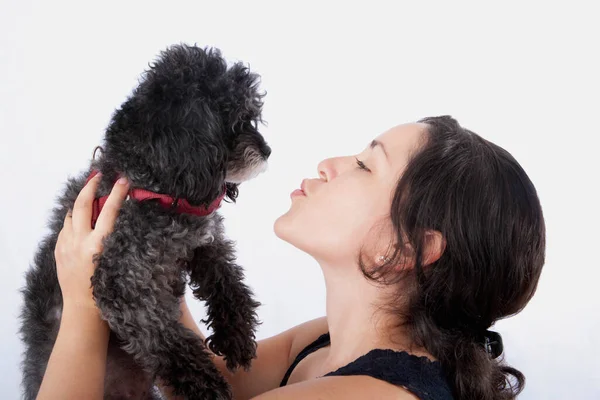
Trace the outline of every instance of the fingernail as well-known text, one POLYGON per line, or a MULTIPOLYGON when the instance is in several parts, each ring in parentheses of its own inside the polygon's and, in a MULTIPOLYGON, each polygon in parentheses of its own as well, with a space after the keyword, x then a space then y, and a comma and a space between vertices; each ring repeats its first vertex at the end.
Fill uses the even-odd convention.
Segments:
POLYGON ((123 184, 121 185, 127 184, 127 179, 126 177, 122 177, 120 178, 119 178, 117 182, 119 184, 123 184))
POLYGON ((100 179, 98 178, 102 177, 102 173, 101 172, 97 172, 97 174, 95 176, 96 179, 100 179))

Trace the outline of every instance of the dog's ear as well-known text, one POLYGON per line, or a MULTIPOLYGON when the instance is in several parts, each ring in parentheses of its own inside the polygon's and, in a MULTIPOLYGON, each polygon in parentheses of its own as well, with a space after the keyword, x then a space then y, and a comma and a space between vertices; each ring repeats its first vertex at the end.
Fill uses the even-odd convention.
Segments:
POLYGON ((240 62, 232 65, 227 72, 227 97, 223 103, 223 114, 227 116, 226 121, 227 126, 234 130, 242 123, 249 123, 255 126, 262 121, 261 117, 263 104, 263 98, 266 93, 259 92, 260 78, 258 74, 251 72, 249 68, 240 62))
POLYGON ((143 76, 139 86, 132 95, 114 115, 106 135, 106 159, 115 164, 113 168, 124 173, 131 179, 132 184, 186 199, 192 204, 209 203, 222 191, 225 174, 227 151, 223 136, 223 122, 214 104, 222 94, 219 89, 227 71, 225 62, 217 49, 208 51, 192 46, 178 45, 167 49, 143 76))

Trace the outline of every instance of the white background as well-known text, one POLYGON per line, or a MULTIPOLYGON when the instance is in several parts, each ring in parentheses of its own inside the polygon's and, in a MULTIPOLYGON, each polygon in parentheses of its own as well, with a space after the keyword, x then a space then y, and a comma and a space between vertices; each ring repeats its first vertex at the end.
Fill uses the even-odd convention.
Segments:
MULTIPOLYGON (((593 8, 574 1, 559 7, 545 2, 498 2, 495 8, 478 3, 445 5, 420 2, 418 7, 397 2, 384 6, 372 0, 364 7, 321 2, 285 7, 281 3, 219 6, 194 2, 83 2, 2 0, 0 11, 0 222, 0 398, 19 398, 21 344, 16 336, 22 278, 43 235, 48 214, 66 177, 85 169, 114 109, 125 99, 150 60, 169 44, 182 42, 219 46, 230 60, 241 59, 262 75, 262 87, 268 91, 263 115, 270 125, 262 130, 273 149, 269 171, 241 188, 238 205, 223 205, 229 236, 238 241, 239 262, 247 269, 247 278, 262 303, 260 339, 324 314, 324 287, 319 266, 306 255, 277 239, 272 232, 273 221, 290 206, 288 194, 306 177, 315 176, 317 162, 327 156, 358 153, 372 138, 393 125, 431 115, 452 114, 465 126, 509 150, 524 167, 539 191, 547 223, 547 261, 536 296, 521 314, 495 325, 504 337, 507 360, 526 374, 527 384, 522 399, 600 399, 598 266, 598 192, 599 32, 593 8)), ((201 304, 191 304, 198 319, 202 316, 201 304)))

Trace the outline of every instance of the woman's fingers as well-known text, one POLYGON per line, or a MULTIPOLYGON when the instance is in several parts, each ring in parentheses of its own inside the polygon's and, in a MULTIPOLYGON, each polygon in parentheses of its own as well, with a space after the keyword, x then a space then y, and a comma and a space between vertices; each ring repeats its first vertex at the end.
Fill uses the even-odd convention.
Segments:
POLYGON ((67 226, 67 225, 71 226, 72 224, 72 210, 70 209, 68 209, 65 215, 64 222, 63 226, 67 226))
POLYGON ((66 232, 70 234, 70 233, 72 230, 72 210, 68 209, 64 219, 63 227, 60 233, 66 232))
POLYGON ((89 233, 91 230, 91 222, 93 207, 93 203, 99 182, 100 182, 100 173, 99 173, 88 182, 80 192, 74 204, 74 207, 72 213, 72 219, 73 229, 76 233, 81 234, 89 233))
POLYGON ((63 227, 59 233, 57 238, 57 242, 55 248, 55 257, 62 256, 62 253, 66 247, 64 242, 69 240, 72 232, 72 214, 71 210, 68 210, 65 216, 64 221, 63 227))
POLYGON ((128 181, 124 177, 119 179, 112 189, 110 194, 101 211, 96 224, 94 231, 101 235, 103 237, 112 232, 115 222, 122 204, 128 193, 129 187, 128 181))

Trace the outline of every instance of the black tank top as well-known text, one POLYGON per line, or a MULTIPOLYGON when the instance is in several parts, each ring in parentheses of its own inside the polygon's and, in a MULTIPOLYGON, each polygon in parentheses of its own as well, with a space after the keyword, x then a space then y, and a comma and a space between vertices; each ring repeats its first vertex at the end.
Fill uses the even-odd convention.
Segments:
MULTIPOLYGON (((403 387, 422 400, 452 400, 453 396, 450 388, 444 377, 443 371, 439 362, 430 360, 425 357, 419 357, 403 351, 396 351, 388 349, 374 349, 345 366, 323 376, 335 376, 366 375, 403 387)), ((301 360, 313 352, 330 344, 330 337, 328 333, 322 335, 315 341, 301 351, 287 371, 279 387, 286 385, 293 370, 301 360)))

